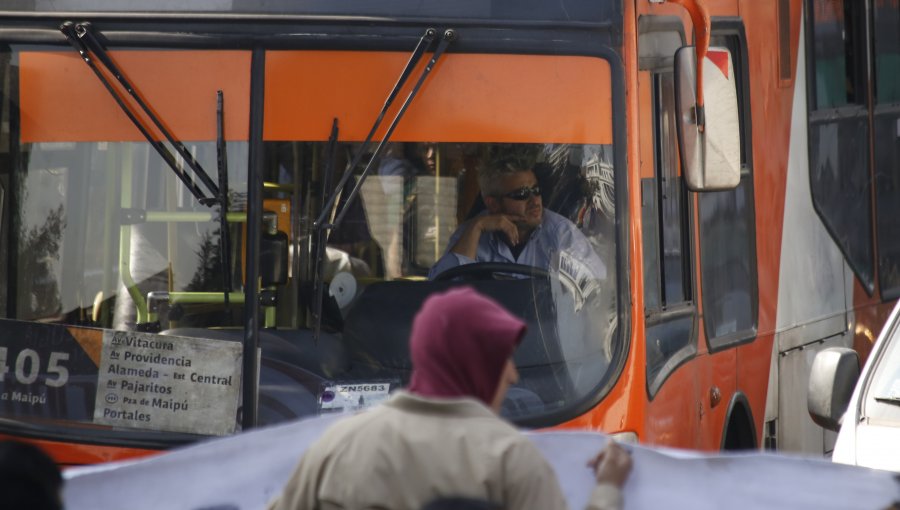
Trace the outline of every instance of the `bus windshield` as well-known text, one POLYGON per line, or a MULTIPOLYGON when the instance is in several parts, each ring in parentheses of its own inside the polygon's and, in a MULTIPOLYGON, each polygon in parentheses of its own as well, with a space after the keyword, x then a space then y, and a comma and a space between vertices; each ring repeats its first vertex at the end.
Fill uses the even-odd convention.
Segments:
POLYGON ((594 57, 531 55, 448 54, 433 71, 364 180, 361 174, 371 155, 349 168, 408 56, 402 52, 273 50, 265 52, 263 102, 251 100, 251 52, 232 50, 114 49, 109 53, 152 109, 204 168, 216 169, 216 93, 223 90, 228 171, 227 243, 221 243, 220 210, 198 202, 126 116, 76 53, 36 46, 12 46, 0 55, 2 132, 0 155, 13 171, 0 173, 0 232, 4 240, 0 254, 0 320, 11 339, 0 352, 0 418, 112 434, 226 434, 240 429, 240 343, 244 337, 244 292, 254 284, 261 295, 259 424, 368 407, 408 382, 411 369, 407 340, 414 315, 428 295, 459 285, 473 286, 528 322, 528 333, 514 356, 522 378, 507 397, 502 413, 521 423, 560 423, 597 395, 623 354, 618 325, 615 171, 613 163, 610 64, 594 57), (498 233, 486 233, 487 252, 463 259, 453 254, 454 241, 473 219, 495 212, 498 201, 529 206, 535 223, 519 247, 498 233), (262 147, 263 225, 247 223, 251 144, 262 147), (487 175, 503 163, 530 179, 527 187, 496 194, 484 189, 487 175), (253 230, 259 229, 260 280, 248 283, 245 263, 253 230), (315 222, 331 196, 345 217, 335 228, 318 229, 315 222), (263 108, 262 140, 252 141, 248 129, 252 104, 263 108), (336 186, 345 171, 352 175, 342 190, 336 186), (359 183, 360 195, 348 202, 350 189, 359 183))

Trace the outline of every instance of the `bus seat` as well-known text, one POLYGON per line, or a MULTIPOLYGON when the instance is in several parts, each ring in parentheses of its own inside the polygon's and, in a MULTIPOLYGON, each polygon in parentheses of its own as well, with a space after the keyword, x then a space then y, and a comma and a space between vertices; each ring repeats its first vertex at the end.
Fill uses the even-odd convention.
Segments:
MULTIPOLYGON (((363 362, 386 368, 407 370, 411 368, 408 343, 413 318, 426 298, 433 293, 461 285, 455 282, 411 281, 387 281, 369 285, 359 297, 345 319, 344 332, 345 340, 351 350, 350 356, 356 362, 363 362)), ((549 282, 544 279, 519 279, 476 281, 466 284, 497 301, 528 324, 528 331, 515 355, 517 364, 521 367, 544 365, 563 361, 557 339, 556 316, 549 282)))
MULTIPOLYGON (((372 284, 365 289, 345 319, 344 336, 352 371, 365 374, 399 376, 403 383, 407 383, 412 368, 409 347, 409 337, 413 320, 422 303, 430 294, 461 285, 456 282, 412 281, 389 281, 372 284)), ((564 400, 571 386, 567 363, 558 340, 555 308, 548 279, 531 279, 475 281, 466 284, 494 299, 528 324, 528 331, 513 355, 521 376, 516 386, 522 392, 551 405, 564 400)), ((533 403, 523 407, 534 408, 533 403)))

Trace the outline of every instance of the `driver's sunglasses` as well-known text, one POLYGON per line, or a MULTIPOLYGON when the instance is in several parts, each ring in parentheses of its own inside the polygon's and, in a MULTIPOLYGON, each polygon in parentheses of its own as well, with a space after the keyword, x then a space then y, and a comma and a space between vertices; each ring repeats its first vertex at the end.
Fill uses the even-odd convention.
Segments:
POLYGON ((513 200, 520 201, 528 200, 531 197, 535 197, 540 196, 541 190, 539 186, 532 187, 524 187, 507 193, 500 196, 513 200))

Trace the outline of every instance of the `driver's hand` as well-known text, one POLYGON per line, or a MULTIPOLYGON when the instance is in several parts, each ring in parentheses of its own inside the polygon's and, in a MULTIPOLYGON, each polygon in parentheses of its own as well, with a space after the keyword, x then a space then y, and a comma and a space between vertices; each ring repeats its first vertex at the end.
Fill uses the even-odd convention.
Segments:
POLYGON ((526 220, 524 216, 519 216, 504 214, 491 214, 478 217, 478 227, 480 232, 491 232, 500 231, 504 233, 512 245, 514 246, 519 244, 519 235, 516 223, 526 220))
POLYGON ((524 217, 501 214, 491 214, 477 217, 467 222, 463 233, 457 241, 449 250, 474 260, 476 258, 478 245, 480 237, 484 232, 502 232, 513 246, 519 245, 520 240, 516 221, 524 221, 524 217))

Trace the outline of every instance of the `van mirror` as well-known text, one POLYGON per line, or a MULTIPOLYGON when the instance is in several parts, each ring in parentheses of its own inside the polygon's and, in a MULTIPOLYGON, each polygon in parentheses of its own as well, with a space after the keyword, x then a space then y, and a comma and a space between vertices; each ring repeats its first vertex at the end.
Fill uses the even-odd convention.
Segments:
POLYGON ((740 126, 735 75, 730 52, 723 48, 710 48, 703 60, 699 107, 698 102, 697 71, 697 56, 693 46, 684 46, 675 53, 675 74, 677 127, 683 174, 688 188, 694 191, 710 191, 734 189, 740 182, 740 126))
POLYGON ((822 350, 815 357, 812 365, 808 387, 807 405, 810 416, 815 423, 827 429, 836 431, 840 428, 841 420, 849 405, 855 386, 860 374, 858 355, 853 349, 834 347, 822 350))

